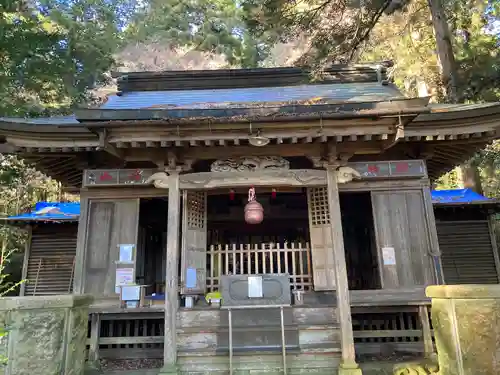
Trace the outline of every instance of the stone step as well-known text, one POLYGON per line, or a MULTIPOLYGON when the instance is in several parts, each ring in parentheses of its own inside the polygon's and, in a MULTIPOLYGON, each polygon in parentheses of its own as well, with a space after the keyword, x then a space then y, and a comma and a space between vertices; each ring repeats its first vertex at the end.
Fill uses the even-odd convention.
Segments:
MULTIPOLYGON (((302 353, 291 353, 286 355, 288 374, 305 374, 309 373, 314 374, 326 373, 331 374, 337 369, 340 362, 340 353, 312 353, 308 354, 302 353)), ((233 369, 239 374, 283 374, 283 361, 281 353, 266 353, 254 351, 246 353, 235 353, 233 357, 233 369)), ((221 355, 206 357, 198 356, 186 356, 178 358, 179 371, 183 374, 214 374, 223 373, 227 375, 229 370, 229 356, 225 355, 221 355)))
MULTIPOLYGON (((338 324, 338 316, 336 307, 326 306, 315 307, 299 306, 296 306, 285 309, 285 325, 293 324, 304 325, 338 324)), ((178 312, 177 326, 179 329, 199 327, 201 328, 228 327, 227 310, 213 309, 195 310, 182 310, 178 312)), ((256 318, 252 321, 256 326, 269 325, 268 321, 266 318, 270 311, 279 312, 279 310, 269 309, 264 309, 267 311, 262 313, 262 319, 256 318)), ((238 316, 233 313, 233 326, 239 326, 238 316)), ((250 310, 241 310, 247 312, 250 310)), ((279 325, 279 320, 276 321, 279 325)))

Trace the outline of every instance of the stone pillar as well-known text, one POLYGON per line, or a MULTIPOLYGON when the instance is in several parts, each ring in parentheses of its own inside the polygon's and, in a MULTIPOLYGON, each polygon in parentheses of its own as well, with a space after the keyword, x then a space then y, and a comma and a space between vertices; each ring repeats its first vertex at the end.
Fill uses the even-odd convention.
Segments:
POLYGON ((347 269, 345 255, 341 217, 340 204, 336 168, 333 166, 327 166, 327 182, 329 207, 335 268, 336 285, 337 287, 336 292, 341 333, 341 344, 342 358, 339 370, 339 375, 359 375, 362 373, 355 359, 355 354, 349 292, 348 285, 347 269))
POLYGON ((5 334, 0 340, 0 357, 8 363, 4 369, 6 375, 51 375, 55 374, 68 375, 83 375, 84 373, 88 325, 88 306, 93 302, 93 297, 84 295, 63 295, 59 296, 29 297, 20 297, 0 298, 0 327, 5 334))
POLYGON ((431 286, 426 289, 426 295, 432 299, 432 307, 431 311, 435 340, 437 351, 440 375, 455 375, 500 374, 500 363, 499 359, 500 339, 500 285, 445 285, 441 286, 431 286))
POLYGON ((171 172, 169 179, 168 202, 167 242, 166 247, 167 254, 166 259, 165 310, 164 349, 164 366, 159 374, 177 374, 177 339, 176 326, 178 303, 178 273, 179 251, 179 239, 180 217, 181 212, 180 207, 180 199, 179 176, 178 172, 171 172))

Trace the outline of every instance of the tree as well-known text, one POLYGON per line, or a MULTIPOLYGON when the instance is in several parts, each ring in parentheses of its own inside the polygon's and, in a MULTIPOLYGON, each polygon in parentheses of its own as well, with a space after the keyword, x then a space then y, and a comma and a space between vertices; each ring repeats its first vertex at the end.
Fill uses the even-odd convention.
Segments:
POLYGON ((106 73, 114 63, 113 54, 119 45, 120 37, 120 26, 124 12, 130 9, 126 0, 75 0, 71 1, 55 0, 42 0, 36 3, 37 8, 18 1, 0 0, 0 115, 29 116, 68 111, 70 107, 88 98, 89 89, 106 81, 106 73))
POLYGON ((266 56, 269 45, 259 42, 247 30, 242 15, 243 9, 233 0, 152 0, 135 14, 126 30, 126 41, 131 44, 143 44, 148 45, 161 43, 165 44, 173 50, 188 47, 200 51, 224 56, 229 67, 256 67, 266 56))
MULTIPOLYGON (((38 116, 71 111, 71 107, 85 100, 91 99, 89 90, 104 82, 108 71, 114 64, 113 54, 117 50, 121 36, 120 29, 127 13, 131 9, 127 0, 42 0, 37 2, 0 0, 0 116, 38 116)), ((38 200, 62 200, 61 185, 38 172, 14 156, 0 155, 0 206, 4 217, 30 209, 38 200)), ((25 234, 3 224, 0 228, 0 296, 17 292, 22 262, 20 255, 24 249, 25 234)))

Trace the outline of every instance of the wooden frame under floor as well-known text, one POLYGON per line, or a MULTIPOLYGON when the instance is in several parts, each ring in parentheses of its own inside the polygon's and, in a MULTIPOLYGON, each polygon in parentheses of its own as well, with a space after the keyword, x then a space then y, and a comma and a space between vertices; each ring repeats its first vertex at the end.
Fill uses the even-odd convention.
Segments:
MULTIPOLYGON (((430 302, 423 294, 423 287, 405 290, 389 290, 351 291, 351 306, 356 353, 360 358, 395 353, 401 353, 417 357, 431 355, 434 351, 433 334, 429 311, 430 302)), ((95 363, 101 359, 112 360, 161 359, 163 355, 163 342, 164 314, 162 306, 124 310, 114 307, 102 307, 92 307, 89 319, 88 352, 88 361, 95 363)), ((227 327, 221 324, 221 309, 184 309, 180 308, 177 321, 178 353, 179 358, 200 357, 223 358, 227 357, 227 350, 217 345, 217 337, 227 331, 227 327)), ((334 357, 340 355, 340 331, 336 307, 329 305, 293 306, 291 311, 298 328, 299 346, 290 351, 289 355, 305 355, 309 353, 317 353, 330 354, 334 357)), ((276 348, 277 354, 280 348, 276 348)))

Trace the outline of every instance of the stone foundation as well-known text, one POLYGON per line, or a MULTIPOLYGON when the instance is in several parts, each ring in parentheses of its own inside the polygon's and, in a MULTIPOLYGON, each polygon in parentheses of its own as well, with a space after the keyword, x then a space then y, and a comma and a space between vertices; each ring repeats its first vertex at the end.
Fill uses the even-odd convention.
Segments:
POLYGON ((88 307, 92 301, 92 297, 84 296, 60 295, 62 296, 0 298, 0 327, 8 332, 0 341, 0 355, 7 358, 6 375, 70 375, 78 375, 83 374, 84 370, 88 323, 88 307))
POLYGON ((500 285, 446 285, 447 286, 429 286, 426 291, 427 296, 432 298, 432 319, 439 363, 440 375, 489 375, 500 374, 500 285))

